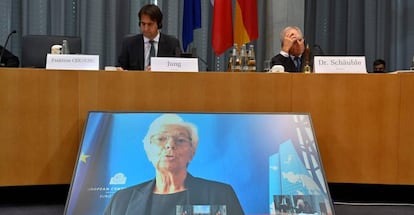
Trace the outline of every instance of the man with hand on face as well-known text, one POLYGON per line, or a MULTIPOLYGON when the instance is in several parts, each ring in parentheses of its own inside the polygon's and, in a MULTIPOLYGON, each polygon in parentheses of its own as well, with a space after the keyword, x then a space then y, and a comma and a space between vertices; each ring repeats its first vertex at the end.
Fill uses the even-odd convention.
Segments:
POLYGON ((277 65, 281 65, 284 67, 284 71, 289 72, 302 72, 303 65, 305 66, 303 54, 305 50, 305 46, 302 32, 299 27, 293 26, 288 26, 281 31, 280 37, 281 45, 281 49, 280 53, 273 57, 271 61, 271 66, 277 65))
POLYGON ((151 71, 151 57, 178 57, 181 53, 180 43, 178 39, 172 36, 164 34, 159 31, 162 27, 162 22, 163 16, 159 7, 153 4, 149 4, 142 7, 138 13, 139 23, 141 34, 140 34, 125 38, 122 44, 121 52, 118 58, 118 70, 140 70, 151 71))

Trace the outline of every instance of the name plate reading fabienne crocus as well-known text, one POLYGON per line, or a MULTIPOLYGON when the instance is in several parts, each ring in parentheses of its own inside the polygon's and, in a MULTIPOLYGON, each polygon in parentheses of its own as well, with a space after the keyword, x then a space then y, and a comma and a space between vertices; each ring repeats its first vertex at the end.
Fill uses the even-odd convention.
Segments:
POLYGON ((46 65, 46 69, 53 69, 74 70, 99 70, 99 55, 92 55, 70 54, 48 54, 47 56, 46 65))

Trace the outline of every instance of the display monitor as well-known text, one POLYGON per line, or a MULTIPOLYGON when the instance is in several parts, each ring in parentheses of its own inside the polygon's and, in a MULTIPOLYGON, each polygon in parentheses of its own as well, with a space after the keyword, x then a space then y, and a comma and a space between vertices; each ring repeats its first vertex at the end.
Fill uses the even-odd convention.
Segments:
POLYGON ((148 211, 162 211, 168 205, 173 208, 173 214, 237 214, 335 214, 327 184, 310 115, 306 113, 170 113, 148 112, 106 112, 94 111, 88 113, 65 209, 65 215, 79 215, 102 214, 107 208, 107 214, 114 214, 123 210, 122 214, 152 214, 148 211), (186 158, 190 161, 186 166, 189 179, 191 175, 192 184, 187 178, 183 189, 174 193, 178 197, 169 198, 168 203, 158 204, 158 200, 163 198, 156 186, 155 173, 170 175, 175 169, 170 166, 160 164, 157 159, 157 150, 172 150, 165 155, 167 162, 172 162, 180 156, 185 157, 185 153, 177 150, 194 149, 194 155, 186 158), (198 132, 183 132, 174 126, 178 119, 180 126, 190 126, 198 132), (156 171, 156 167, 162 168, 166 171, 156 171), (144 206, 146 212, 138 212, 133 210, 142 210, 144 206), (184 199, 179 203, 173 203, 179 199, 184 199), (160 128, 169 128, 168 132, 160 128), (113 198, 119 200, 110 203, 113 198), (226 189, 217 192, 221 187, 226 189), (242 212, 237 210, 240 205, 242 212), (201 187, 196 186, 200 181, 201 187))

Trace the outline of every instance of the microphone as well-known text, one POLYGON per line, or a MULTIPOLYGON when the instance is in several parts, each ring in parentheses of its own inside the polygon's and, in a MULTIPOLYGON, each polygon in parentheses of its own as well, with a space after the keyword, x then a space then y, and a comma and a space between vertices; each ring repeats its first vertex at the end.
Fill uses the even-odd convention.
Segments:
POLYGON ((181 53, 180 57, 187 58, 198 58, 199 61, 203 63, 206 67, 207 72, 209 70, 208 66, 208 62, 207 64, 206 60, 202 59, 202 58, 197 56, 197 49, 194 47, 192 47, 190 52, 181 53))
POLYGON ((412 63, 410 69, 412 72, 414 69, 414 57, 413 55, 412 63))
POLYGON ((182 52, 181 53, 181 49, 178 47, 176 47, 174 53, 175 51, 175 57, 180 57, 182 52))
POLYGON ((3 63, 2 62, 4 53, 7 46, 8 42, 10 38, 13 34, 18 33, 16 32, 18 31, 14 30, 8 34, 6 41, 1 52, 0 57, 0 66, 3 67, 7 64, 3 63))
MULTIPOLYGON (((323 56, 324 55, 325 55, 321 47, 319 46, 321 45, 316 44, 315 43, 313 47, 318 49, 318 54, 323 56)), ((316 55, 315 53, 314 55, 316 55)))

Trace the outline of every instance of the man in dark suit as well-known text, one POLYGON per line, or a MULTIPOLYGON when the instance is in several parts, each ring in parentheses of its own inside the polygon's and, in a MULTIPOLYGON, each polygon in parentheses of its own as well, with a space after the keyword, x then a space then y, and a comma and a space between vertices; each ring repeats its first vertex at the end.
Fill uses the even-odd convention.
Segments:
POLYGON ((386 63, 385 60, 381 59, 376 59, 373 63, 373 73, 383 73, 387 72, 385 70, 386 63))
POLYGON ((1 57, 0 67, 19 67, 19 62, 20 64, 19 58, 13 54, 8 50, 6 49, 2 46, 0 46, 0 54, 2 54, 1 57))
POLYGON ((303 54, 305 50, 305 46, 302 32, 299 27, 293 26, 288 26, 281 31, 280 38, 282 47, 280 53, 273 57, 271 61, 271 66, 277 65, 281 65, 284 67, 284 71, 289 72, 302 72, 305 63, 303 54))
POLYGON ((150 71, 151 69, 150 58, 155 56, 162 57, 178 57, 181 53, 180 43, 178 39, 172 36, 164 34, 159 31, 162 27, 162 20, 163 16, 159 7, 152 4, 148 4, 141 8, 138 14, 141 34, 125 38, 123 42, 121 52, 118 58, 118 68, 126 70, 143 70, 150 71))

